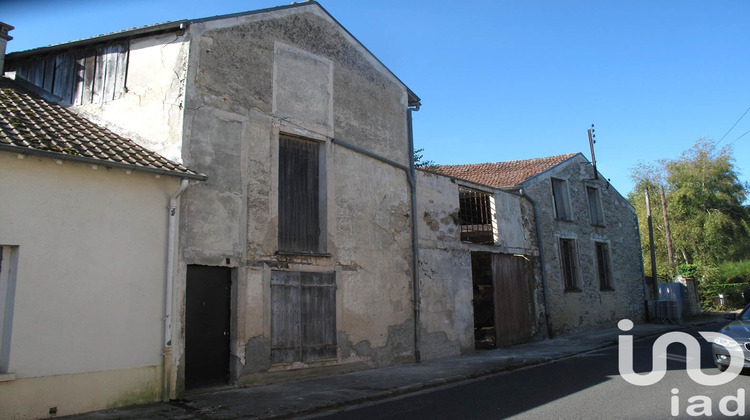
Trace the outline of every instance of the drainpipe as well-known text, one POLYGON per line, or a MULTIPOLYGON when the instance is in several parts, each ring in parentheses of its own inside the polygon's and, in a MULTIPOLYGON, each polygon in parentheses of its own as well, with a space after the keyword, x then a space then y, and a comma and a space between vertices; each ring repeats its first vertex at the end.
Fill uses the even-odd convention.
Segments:
POLYGON ((4 70, 4 63, 6 47, 7 42, 14 38, 7 33, 15 28, 7 23, 0 22, 0 77, 2 77, 4 70))
POLYGON ((417 105, 407 108, 408 148, 409 155, 407 157, 409 163, 408 167, 399 163, 356 146, 339 139, 332 138, 331 143, 337 145, 372 158, 404 171, 407 177, 410 188, 411 204, 412 244, 412 274, 413 296, 414 326, 414 350, 416 362, 421 362, 421 354, 419 348, 420 299, 419 279, 418 272, 418 249, 417 214, 416 210, 417 206, 416 180, 415 176, 413 136, 412 121, 412 113, 420 109, 421 104, 417 103, 417 105))
POLYGON ((165 307, 164 326, 163 378, 162 400, 166 402, 170 400, 170 377, 172 334, 172 307, 173 293, 174 261, 175 247, 177 232, 177 210, 178 200, 181 195, 189 185, 188 179, 183 178, 177 190, 170 196, 168 208, 168 238, 167 265, 165 307))
POLYGON ((547 291, 547 282, 545 272, 544 260, 543 243, 541 235, 540 222, 537 205, 535 201, 530 196, 526 195, 524 190, 522 187, 518 192, 531 203, 534 210, 535 223, 535 227, 538 243, 543 289, 544 312, 546 325, 547 327, 548 338, 553 338, 552 328, 550 322, 550 312, 547 291))
POLYGON ((421 362, 420 341, 420 304, 421 300, 419 280, 418 248, 417 207, 416 172, 414 162, 414 148, 413 135, 412 112, 419 111, 421 104, 417 103, 415 106, 407 108, 408 141, 409 145, 409 153, 408 157, 409 167, 408 177, 411 189, 411 200, 412 248, 412 271, 413 293, 414 327, 414 348, 415 362, 421 362))

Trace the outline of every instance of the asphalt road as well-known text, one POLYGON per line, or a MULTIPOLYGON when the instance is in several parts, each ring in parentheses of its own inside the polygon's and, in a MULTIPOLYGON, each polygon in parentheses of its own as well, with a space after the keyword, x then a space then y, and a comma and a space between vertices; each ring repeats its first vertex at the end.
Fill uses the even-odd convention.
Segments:
MULTIPOLYGON (((543 365, 504 373, 485 378, 388 400, 319 415, 314 418, 337 419, 491 419, 495 418, 534 419, 664 419, 706 417, 713 418, 726 418, 722 413, 741 414, 737 401, 742 401, 746 414, 729 418, 750 418, 750 395, 740 398, 750 384, 750 376, 746 373, 723 386, 709 387, 692 382, 685 370, 685 351, 683 345, 673 344, 668 347, 667 375, 657 384, 643 387, 629 384, 618 373, 618 347, 613 347, 543 365)), ((634 370, 640 373, 651 372, 652 345, 657 336, 634 343, 634 370)), ((701 343, 701 368, 706 375, 719 373, 711 361, 710 344, 697 335, 697 330, 685 330, 701 343)), ((701 327, 699 331, 716 331, 724 324, 714 324, 701 327)))

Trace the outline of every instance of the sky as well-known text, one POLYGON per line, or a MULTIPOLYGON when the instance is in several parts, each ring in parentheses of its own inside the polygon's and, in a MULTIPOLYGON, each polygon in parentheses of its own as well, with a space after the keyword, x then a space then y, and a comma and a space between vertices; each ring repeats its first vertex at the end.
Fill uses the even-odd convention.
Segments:
MULTIPOLYGON (((527 159, 581 151, 591 160, 587 131, 594 123, 596 138, 595 153, 598 169, 623 196, 632 191, 631 171, 638 163, 677 158, 702 138, 733 148, 736 169, 742 182, 750 181, 750 11, 750 0, 497 0, 493 1, 393 0, 319 0, 320 4, 399 78, 422 99, 422 107, 414 116, 414 147, 424 149, 424 158, 440 164, 463 164, 527 159)), ((6 52, 20 51, 145 25, 185 19, 194 19, 290 4, 276 0, 23 0, 0 0, 0 20, 14 26, 6 52)))

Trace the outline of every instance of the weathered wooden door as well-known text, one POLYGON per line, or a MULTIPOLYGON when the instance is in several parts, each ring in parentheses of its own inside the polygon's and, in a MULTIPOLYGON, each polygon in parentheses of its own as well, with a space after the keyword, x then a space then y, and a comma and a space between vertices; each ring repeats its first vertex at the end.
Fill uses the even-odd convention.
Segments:
POLYGON ((185 388, 190 389, 227 384, 229 380, 230 308, 231 284, 231 269, 225 267, 191 266, 187 269, 185 343, 185 388))
POLYGON ((530 341, 532 324, 531 309, 533 304, 529 286, 532 274, 531 263, 523 258, 507 254, 493 254, 492 264, 495 299, 495 322, 497 347, 503 347, 530 341))
POLYGON ((306 362, 337 357, 336 322, 336 290, 335 273, 324 273, 272 271, 271 288, 272 311, 271 324, 271 363, 291 363, 297 361, 306 362))

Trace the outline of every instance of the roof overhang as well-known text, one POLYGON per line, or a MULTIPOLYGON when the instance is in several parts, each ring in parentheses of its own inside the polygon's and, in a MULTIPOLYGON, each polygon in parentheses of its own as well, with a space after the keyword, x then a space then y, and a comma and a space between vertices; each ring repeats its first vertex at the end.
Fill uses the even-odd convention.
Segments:
POLYGON ((159 34, 183 31, 188 27, 190 22, 187 20, 182 20, 126 30, 70 42, 10 53, 6 57, 10 59, 15 59, 52 52, 71 49, 83 46, 99 44, 114 40, 130 39, 159 34))

